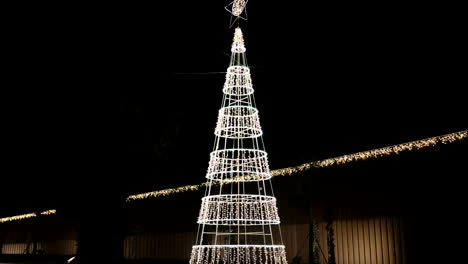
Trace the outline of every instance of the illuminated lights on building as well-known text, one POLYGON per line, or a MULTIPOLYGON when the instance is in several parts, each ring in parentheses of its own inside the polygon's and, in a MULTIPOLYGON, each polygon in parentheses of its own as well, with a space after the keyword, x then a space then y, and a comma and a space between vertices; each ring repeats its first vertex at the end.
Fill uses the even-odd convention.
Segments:
POLYGON ((56 214, 56 210, 54 209, 50 209, 52 210, 48 210, 37 213, 31 213, 19 215, 8 217, 0 218, 0 223, 4 223, 14 221, 22 220, 32 218, 38 217, 36 216, 40 215, 44 215, 43 216, 47 215, 51 215, 56 214))
MULTIPOLYGON (((272 177, 292 175, 299 172, 303 172, 315 168, 323 168, 351 163, 361 160, 379 158, 385 156, 398 154, 402 152, 413 151, 436 146, 442 144, 447 144, 468 139, 468 131, 461 131, 453 133, 400 144, 376 149, 341 156, 322 160, 314 161, 297 166, 273 170, 270 171, 272 177)), ((206 182, 198 185, 190 185, 144 193, 132 195, 127 198, 127 201, 139 200, 142 199, 153 198, 175 194, 191 191, 196 191, 206 186, 206 182)), ((221 182, 214 182, 211 184, 218 184, 221 182)))

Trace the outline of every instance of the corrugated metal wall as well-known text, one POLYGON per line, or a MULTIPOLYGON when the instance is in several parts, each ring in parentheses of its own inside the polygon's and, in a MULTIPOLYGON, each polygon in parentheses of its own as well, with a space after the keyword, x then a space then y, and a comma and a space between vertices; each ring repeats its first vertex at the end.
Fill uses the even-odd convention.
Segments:
POLYGON ((2 247, 2 254, 24 254, 22 253, 26 250, 27 244, 25 243, 4 243, 2 247))
MULTIPOLYGON (((333 223, 335 243, 335 256, 337 264, 406 264, 402 219, 397 217, 382 216, 363 217, 354 215, 348 210, 339 210, 333 223)), ((179 260, 188 259, 195 237, 195 232, 175 232, 173 233, 144 233, 127 237, 124 243, 124 256, 128 259, 168 259, 179 260)), ((295 255, 301 257, 301 263, 309 263, 309 224, 284 224, 282 228, 283 241, 286 247, 288 260, 291 264, 295 255)), ((318 222, 320 251, 321 263, 327 264, 328 254, 326 222, 318 222)))
POLYGON ((63 255, 75 255, 77 251, 77 242, 74 240, 58 240, 54 241, 41 242, 42 248, 48 253, 46 254, 63 255))
MULTIPOLYGON (((153 232, 151 233, 144 233, 130 236, 125 239, 124 244, 124 257, 128 259, 164 259, 185 260, 189 259, 192 247, 195 242, 196 233, 192 232, 159 233, 153 232)), ((309 227, 308 223, 299 225, 289 224, 282 226, 283 241, 287 249, 287 257, 290 262, 294 256, 300 255, 303 263, 308 263, 308 249, 309 243, 308 239, 309 227)))
POLYGON ((169 232, 165 233, 159 232, 154 232, 152 233, 145 233, 133 235, 126 238, 124 242, 124 257, 128 259, 167 259, 180 260, 189 259, 192 246, 195 241, 196 232, 169 232))
MULTIPOLYGON (((38 241, 37 248, 44 250, 47 254, 58 255, 72 255, 76 254, 77 248, 75 240, 55 240, 57 241, 39 242, 38 241)), ((6 241, 2 247, 2 254, 23 254, 27 247, 27 243, 22 243, 10 241, 6 241)), ((32 248, 32 245, 29 246, 32 248)))
POLYGON ((33 249, 33 237, 37 242, 37 250, 44 250, 46 254, 59 255, 74 255, 77 251, 77 244, 76 240, 77 236, 76 232, 67 231, 61 232, 55 232, 58 230, 54 230, 50 232, 45 232, 37 230, 35 232, 25 231, 16 231, 4 232, 4 240, 1 246, 1 254, 24 254, 27 248, 30 253, 33 249))
POLYGON ((296 256, 299 256, 301 259, 301 263, 309 263, 309 224, 284 224, 281 226, 282 232, 283 241, 286 248, 287 259, 289 263, 292 263, 292 259, 296 256))
MULTIPOLYGON (((345 209, 335 210, 335 217, 333 223, 334 230, 336 263, 341 264, 406 264, 404 226, 401 217, 385 216, 365 216, 355 210, 345 209)), ((189 232, 157 231, 153 230, 144 232, 127 237, 124 242, 124 257, 128 259, 160 259, 185 260, 189 259, 192 246, 195 240, 196 232, 189 232)), ((288 260, 291 264, 295 256, 301 256, 301 263, 309 263, 309 226, 307 216, 290 209, 285 209, 284 215, 288 218, 282 226, 283 241, 286 247, 288 260)), ((44 249, 48 254, 75 255, 77 250, 76 233, 63 233, 44 239, 39 239, 38 249, 44 249)), ((27 232, 9 232, 4 241, 2 248, 2 254, 21 254, 25 251, 29 238, 27 232)), ((319 222, 319 244, 321 248, 321 263, 325 264, 328 256, 326 222, 319 222)))
MULTIPOLYGON (((335 243, 335 255, 337 264, 406 264, 404 232, 403 220, 399 217, 383 216, 375 216, 369 217, 361 216, 357 216, 349 210, 337 210, 336 219, 333 223, 335 243)), ((326 257, 328 250, 327 243, 327 239, 326 222, 319 223, 320 241, 320 245, 326 257)), ((325 257, 321 256, 321 263, 326 263, 325 257)))

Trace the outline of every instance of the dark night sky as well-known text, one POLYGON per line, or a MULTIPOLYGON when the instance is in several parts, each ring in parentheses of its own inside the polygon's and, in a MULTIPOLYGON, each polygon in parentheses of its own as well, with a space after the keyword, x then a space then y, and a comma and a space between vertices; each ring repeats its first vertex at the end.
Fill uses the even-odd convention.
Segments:
MULTIPOLYGON (((223 76, 229 60, 229 51, 233 30, 228 28, 229 18, 222 1, 191 1, 187 3, 160 3, 156 6, 148 6, 150 13, 138 14, 125 10, 98 12, 74 18, 64 16, 35 19, 19 19, 11 23, 4 39, 7 43, 3 60, 7 68, 3 88, 2 148, 5 153, 0 196, 2 203, 0 216, 26 212, 37 208, 62 207, 81 203, 87 195, 100 195, 100 191, 118 196, 204 181, 217 113, 221 103, 223 76)), ((272 169, 295 165, 315 159, 330 157, 467 129, 466 114, 466 97, 460 94, 466 87, 466 42, 458 15, 421 11, 400 11, 384 9, 332 8, 316 3, 307 6, 288 3, 284 6, 252 0, 249 4, 249 21, 242 23, 267 148, 272 169)))

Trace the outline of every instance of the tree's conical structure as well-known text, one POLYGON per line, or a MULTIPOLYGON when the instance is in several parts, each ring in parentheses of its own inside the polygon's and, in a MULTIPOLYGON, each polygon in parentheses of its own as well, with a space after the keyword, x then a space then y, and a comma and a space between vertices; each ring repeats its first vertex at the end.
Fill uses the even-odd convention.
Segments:
POLYGON ((223 89, 223 102, 218 114, 218 118, 215 131, 215 142, 213 151, 210 156, 209 166, 206 176, 208 183, 205 195, 202 199, 201 207, 198 219, 199 228, 197 236, 197 245, 193 245, 190 264, 216 264, 221 263, 238 264, 242 263, 249 264, 263 263, 272 264, 287 264, 286 256, 279 226, 280 220, 271 182, 271 174, 269 168, 267 154, 264 148, 258 110, 255 105, 254 92, 250 73, 245 54, 246 50, 241 29, 236 27, 231 50, 232 54, 223 89))

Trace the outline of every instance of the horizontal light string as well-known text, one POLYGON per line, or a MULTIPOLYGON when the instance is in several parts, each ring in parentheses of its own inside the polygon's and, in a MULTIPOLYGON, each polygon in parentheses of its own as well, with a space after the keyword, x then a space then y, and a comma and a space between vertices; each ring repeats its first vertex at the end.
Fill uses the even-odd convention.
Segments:
MULTIPOLYGON (((448 134, 429 138, 376 149, 322 160, 314 161, 297 166, 274 170, 271 171, 272 176, 285 176, 292 175, 299 172, 306 171, 312 168, 323 168, 336 165, 340 165, 360 160, 370 159, 390 155, 395 155, 406 151, 419 150, 424 148, 433 147, 437 145, 451 143, 468 138, 468 130, 448 134)), ((140 200, 142 199, 153 198, 191 191, 196 191, 207 186, 207 183, 203 183, 198 185, 189 185, 138 194, 128 196, 126 201, 140 200)), ((38 213, 30 213, 15 216, 0 218, 0 224, 12 221, 20 220, 37 217, 38 213)), ((52 209, 39 213, 39 215, 51 215, 56 214, 56 209, 52 209)), ((212 185, 220 184, 222 182, 212 182, 212 185)))
MULTIPOLYGON (((341 156, 307 163, 297 166, 274 170, 270 171, 273 177, 280 176, 286 176, 301 172, 306 171, 312 168, 323 168, 336 165, 340 165, 356 161, 374 158, 378 158, 383 156, 399 154, 401 152, 421 149, 438 145, 451 143, 468 138, 468 130, 448 134, 429 138, 390 146, 341 156)), ((127 201, 137 200, 170 195, 190 191, 196 191, 208 185, 206 182, 198 185, 189 185, 173 188, 138 194, 128 196, 127 201)), ((211 185, 219 185, 221 181, 213 181, 211 185)), ((222 182, 226 184, 230 182, 222 182)))
POLYGON ((19 215, 8 217, 0 218, 0 224, 3 223, 20 220, 32 218, 42 215, 51 215, 56 214, 56 210, 54 209, 50 209, 52 210, 48 210, 38 213, 31 213, 19 215))

